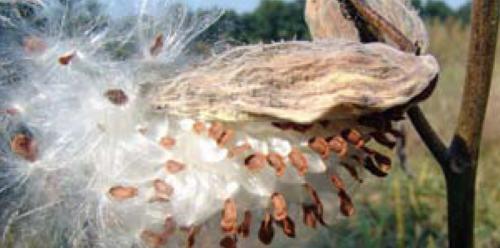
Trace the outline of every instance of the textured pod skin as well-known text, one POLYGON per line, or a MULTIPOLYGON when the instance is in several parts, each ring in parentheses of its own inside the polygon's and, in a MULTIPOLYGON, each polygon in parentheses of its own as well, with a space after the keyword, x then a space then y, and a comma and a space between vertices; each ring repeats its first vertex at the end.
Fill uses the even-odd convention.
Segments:
POLYGON ((340 2, 336 0, 307 0, 305 10, 305 18, 308 25, 311 36, 315 39, 327 39, 333 37, 354 41, 359 41, 359 33, 351 19, 346 18, 345 14, 341 10, 340 2))
POLYGON ((209 120, 214 119, 229 122, 245 121, 271 117, 298 123, 310 123, 323 119, 350 119, 376 112, 380 112, 409 103, 427 89, 433 86, 431 82, 437 75, 439 68, 434 56, 414 56, 380 43, 363 44, 355 42, 332 40, 317 42, 290 42, 265 45, 255 45, 239 47, 228 51, 195 68, 183 72, 165 82, 152 90, 151 102, 153 109, 166 111, 170 114, 209 120))

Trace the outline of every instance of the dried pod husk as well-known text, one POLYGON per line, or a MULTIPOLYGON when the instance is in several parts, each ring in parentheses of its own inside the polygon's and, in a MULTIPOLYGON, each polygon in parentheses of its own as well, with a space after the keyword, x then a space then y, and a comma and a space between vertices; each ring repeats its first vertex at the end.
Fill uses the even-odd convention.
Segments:
MULTIPOLYGON (((309 124, 326 119, 355 119, 375 112, 379 113, 397 107, 403 110, 422 99, 421 93, 432 91, 439 67, 434 57, 429 55, 417 56, 403 52, 384 44, 378 43, 365 44, 336 40, 331 41, 309 42, 296 41, 283 43, 244 46, 232 49, 192 69, 188 69, 160 83, 149 91, 151 107, 157 111, 168 111, 171 115, 188 116, 198 119, 216 120, 230 122, 277 119, 286 120, 299 124, 309 124)), ((216 122, 211 126, 210 136, 218 140, 225 129, 216 122)))

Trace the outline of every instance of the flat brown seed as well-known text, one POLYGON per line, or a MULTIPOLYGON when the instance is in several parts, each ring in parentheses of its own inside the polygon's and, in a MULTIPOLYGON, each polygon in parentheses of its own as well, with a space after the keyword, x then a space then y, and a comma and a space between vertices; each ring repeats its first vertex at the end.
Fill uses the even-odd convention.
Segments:
POLYGON ((160 145, 164 148, 168 150, 169 149, 173 148, 174 145, 175 147, 176 141, 174 138, 168 137, 164 136, 166 137, 161 138, 160 143, 160 145))
POLYGON ((128 101, 128 97, 123 90, 119 89, 108 89, 104 94, 104 95, 112 104, 119 105, 123 105, 127 103, 128 101))
POLYGON ((174 191, 173 187, 168 184, 162 180, 161 179, 157 179, 155 180, 154 180, 153 184, 155 191, 155 200, 163 201, 167 201, 173 193, 174 191))
POLYGON ((225 236, 220 242, 219 245, 223 248, 236 248, 237 246, 237 241, 236 237, 225 236))
POLYGON ((323 205, 316 191, 311 185, 306 183, 304 186, 309 195, 313 202, 313 207, 314 205, 315 209, 314 213, 316 218, 322 225, 326 225, 326 224, 323 217, 323 205))
POLYGON ((238 228, 238 233, 242 235, 245 239, 246 238, 248 237, 250 233, 251 221, 252 217, 252 213, 248 210, 244 212, 244 219, 238 228))
POLYGON ((187 229, 188 234, 187 241, 186 243, 188 248, 190 248, 194 247, 195 241, 196 236, 200 230, 200 227, 198 226, 192 226, 187 229))
POLYGON ((365 143, 365 141, 363 139, 361 134, 357 131, 353 129, 347 129, 343 131, 342 132, 341 134, 343 138, 353 145, 359 148, 363 146, 365 143))
POLYGON ((11 151, 17 155, 28 161, 32 162, 36 160, 37 152, 37 145, 34 139, 31 137, 27 135, 20 133, 18 133, 11 139, 10 146, 11 151))
POLYGON ((354 206, 352 201, 350 197, 346 192, 345 190, 341 190, 338 192, 338 196, 340 200, 340 210, 343 215, 348 217, 353 215, 355 212, 354 206))
POLYGON ((222 231, 226 234, 236 234, 238 230, 237 223, 237 207, 235 201, 232 199, 227 199, 224 203, 224 209, 222 210, 222 214, 221 223, 220 223, 222 231))
POLYGON ((284 234, 291 238, 295 238, 295 225, 292 219, 288 216, 282 221, 282 225, 284 234))
POLYGON ((200 121, 196 121, 193 125, 193 131, 198 134, 200 134, 204 132, 206 128, 204 123, 200 121))
POLYGON ((162 235, 149 230, 144 230, 141 234, 140 236, 142 241, 149 247, 156 248, 165 245, 166 241, 167 241, 162 235))
POLYGON ((286 165, 284 161, 284 158, 279 154, 275 152, 270 152, 267 156, 267 160, 270 165, 275 169, 276 173, 277 176, 280 177, 284 175, 286 167, 286 165))
POLYGON ((155 57, 156 56, 160 54, 164 45, 164 37, 161 33, 156 36, 152 46, 151 46, 149 51, 151 56, 155 57))
POLYGON ((76 53, 74 52, 68 52, 62 55, 58 58, 58 62, 62 65, 67 65, 73 60, 76 55, 76 53))
POLYGON ((342 180, 338 175, 334 174, 331 176, 331 180, 337 190, 342 191, 340 190, 345 190, 345 186, 342 180))
POLYGON ((330 153, 328 143, 325 138, 321 137, 315 137, 309 140, 309 147, 314 151, 317 153, 324 159, 328 157, 330 153))
POLYGON ((263 168, 266 164, 266 157, 264 154, 260 153, 257 152, 249 156, 245 159, 244 163, 247 168, 252 171, 257 171, 263 168))
POLYGON ((292 148, 292 150, 289 154, 289 158, 291 163, 298 171, 300 176, 304 176, 308 169, 308 162, 306 158, 302 152, 296 148, 292 148))
POLYGON ((168 137, 166 136, 162 138, 161 137, 160 144, 163 148, 167 149, 168 150, 173 148, 171 147, 174 147, 176 142, 174 138, 168 137))
POLYGON ((279 193, 275 193, 271 196, 271 200, 273 207, 274 211, 273 212, 273 218, 277 221, 283 221, 288 215, 288 210, 287 206, 286 201, 283 195, 279 193))
POLYGON ((233 158, 242 154, 251 149, 251 145, 247 143, 245 143, 245 144, 231 148, 228 153, 228 157, 231 158, 233 158))
POLYGON ((392 149, 395 147, 396 143, 395 141, 389 139, 389 137, 385 134, 381 132, 375 132, 370 134, 375 140, 378 143, 390 149, 392 149))
POLYGON ((340 136, 336 136, 332 138, 328 141, 328 142, 330 150, 336 153, 339 157, 343 158, 347 155, 348 149, 348 145, 346 141, 340 136))
POLYGON ((126 186, 115 186, 111 188, 110 188, 108 192, 111 197, 115 200, 121 201, 129 199, 134 197, 138 195, 138 189, 134 187, 126 186))
POLYGON ((230 129, 225 129, 222 134, 218 140, 217 141, 218 145, 221 146, 225 146, 234 136, 234 131, 230 129))
POLYGON ((165 169, 170 173, 175 174, 179 172, 180 172, 186 168, 186 165, 182 163, 172 160, 168 160, 165 165, 165 169))
POLYGON ((375 162, 373 160, 371 156, 366 156, 362 161, 363 164, 365 168, 366 169, 372 174, 379 177, 384 177, 388 175, 388 173, 377 166, 375 162))
POLYGON ((172 235, 173 235, 177 227, 177 223, 176 222, 173 218, 174 217, 167 217, 164 222, 164 230, 161 236, 168 237, 172 235))
POLYGON ((217 141, 222 137, 224 130, 224 128, 221 122, 213 122, 208 131, 208 133, 209 137, 217 141))
POLYGON ((351 176, 353 178, 360 183, 364 182, 363 181, 363 179, 359 176, 358 172, 354 166, 350 164, 345 162, 341 162, 340 164, 346 169, 351 176))
POLYGON ((316 206, 303 204, 302 206, 303 208, 303 221, 305 225, 312 228, 316 228, 316 218, 315 216, 316 206))
POLYGON ((263 244, 267 245, 271 244, 272 241, 274 236, 274 229, 272 225, 273 220, 270 214, 266 212, 260 226, 258 235, 259 239, 263 244))

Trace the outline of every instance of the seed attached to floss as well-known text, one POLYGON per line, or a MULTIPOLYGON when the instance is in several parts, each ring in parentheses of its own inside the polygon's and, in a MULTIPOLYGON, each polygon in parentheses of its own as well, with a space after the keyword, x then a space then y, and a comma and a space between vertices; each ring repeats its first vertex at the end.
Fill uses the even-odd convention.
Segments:
POLYGON ((295 224, 292 219, 288 216, 282 221, 278 222, 277 222, 283 229, 284 234, 291 238, 295 238, 295 224))
POLYGON ((10 143, 10 148, 12 152, 26 160, 32 162, 36 160, 37 152, 37 145, 34 139, 27 135, 20 133, 16 134, 16 136, 15 134, 10 143))
POLYGON ((346 141, 340 136, 335 136, 328 141, 329 147, 331 150, 332 151, 336 153, 339 157, 343 158, 347 155, 348 149, 348 145, 346 141))
POLYGON ((361 134, 357 131, 353 129, 347 129, 341 132, 342 137, 350 143, 358 148, 361 148, 363 145, 364 147, 365 142, 363 139, 361 134))
POLYGON ((219 245, 223 248, 236 248, 237 246, 237 241, 236 237, 225 236, 219 243, 219 245))
POLYGON ((164 44, 164 38, 163 34, 159 33, 155 38, 153 45, 151 46, 149 51, 151 56, 155 57, 160 54, 163 48, 164 44))
POLYGON ((229 158, 233 158, 240 155, 245 153, 247 151, 251 149, 251 145, 247 143, 245 143, 245 144, 234 147, 229 150, 228 155, 229 158))
POLYGON ((118 106, 126 104, 128 101, 128 97, 123 90, 119 89, 108 89, 104 94, 105 97, 113 104, 118 106))
POLYGON ((35 36, 28 36, 23 39, 23 45, 24 51, 28 54, 38 54, 44 52, 47 48, 47 46, 45 42, 41 39, 35 36))
POLYGON ((148 230, 144 230, 141 234, 140 236, 142 241, 149 247, 156 248, 165 245, 166 241, 166 240, 161 234, 153 232, 154 231, 148 230))
POLYGON ((196 234, 200 231, 200 227, 198 226, 192 226, 187 229, 188 234, 187 241, 186 243, 188 248, 190 248, 194 247, 196 234))
POLYGON ((155 195, 153 200, 160 201, 168 201, 170 197, 173 193, 174 191, 173 187, 168 184, 162 180, 161 179, 157 179, 155 180, 154 180, 153 184, 155 191, 155 195))
POLYGON ((289 158, 292 165, 297 169, 300 176, 304 176, 306 173, 308 169, 308 162, 306 158, 302 152, 296 148, 292 148, 292 151, 288 154, 289 158))
POLYGON ((168 160, 165 165, 165 169, 168 170, 166 171, 172 174, 175 174, 180 172, 186 168, 186 165, 182 163, 172 160, 168 160))
POLYGON ((161 138, 160 143, 160 144, 163 148, 168 150, 172 148, 176 144, 176 140, 173 138, 165 136, 166 137, 161 138))
POLYGON ((225 146, 234 136, 234 130, 230 129, 225 129, 222 134, 217 141, 217 144, 222 147, 223 146, 225 146))
POLYGON ((325 138, 321 137, 314 137, 309 140, 309 147, 314 151, 317 153, 324 159, 328 157, 330 152, 329 149, 328 143, 325 138))
POLYGON ((331 180, 335 187, 337 188, 338 192, 338 196, 340 200, 340 210, 343 215, 347 217, 351 216, 353 215, 355 211, 353 203, 350 197, 347 193, 345 189, 345 185, 340 177, 335 174, 331 176, 331 180))
POLYGON ((270 152, 267 156, 267 160, 270 165, 275 169, 276 173, 277 176, 280 177, 284 175, 286 167, 286 165, 284 161, 284 158, 279 154, 274 152, 270 152))
POLYGON ((245 159, 244 163, 247 168, 252 171, 257 171, 263 168, 266 164, 267 160, 266 161, 266 157, 264 154, 257 152, 249 156, 245 159))
POLYGON ((122 201, 135 197, 138 195, 138 189, 134 187, 124 186, 115 186, 111 188, 110 188, 108 192, 111 197, 115 200, 122 201))
POLYGON ((75 58, 76 54, 76 52, 72 51, 73 52, 68 52, 62 55, 58 58, 58 62, 62 65, 67 65, 75 58))
POLYGON ((316 229, 316 222, 315 211, 316 207, 313 205, 302 204, 303 210, 303 221, 306 226, 316 229))
POLYGON ((309 196, 311 199, 313 204, 310 206, 315 208, 313 208, 313 212, 315 216, 317 221, 324 226, 326 225, 326 224, 323 217, 323 205, 316 191, 311 185, 306 183, 304 186, 305 190, 308 192, 309 196))
POLYGON ((205 130, 206 128, 204 123, 200 121, 196 121, 193 125, 193 131, 198 134, 202 134, 205 130))
POLYGON ((274 229, 272 225, 273 221, 271 215, 267 212, 266 213, 265 211, 264 218, 261 223, 258 234, 259 239, 263 244, 268 245, 272 242, 274 235, 274 229))
POLYGON ((224 128, 221 122, 213 122, 208 131, 208 133, 209 137, 217 141, 220 139, 223 134, 224 130, 224 128))
POLYGON ((237 215, 237 207, 235 201, 232 199, 227 199, 224 203, 224 208, 222 211, 222 216, 221 223, 220 223, 222 231, 226 234, 235 234, 238 232, 237 215))
POLYGON ((279 193, 275 193, 271 195, 271 200, 273 207, 273 218, 277 221, 282 221, 286 219, 288 215, 288 210, 287 205, 285 199, 283 195, 279 193))
POLYGON ((239 226, 238 229, 238 233, 242 235, 245 239, 246 238, 248 237, 250 233, 251 221, 252 217, 252 213, 248 210, 244 212, 244 218, 242 222, 239 226))

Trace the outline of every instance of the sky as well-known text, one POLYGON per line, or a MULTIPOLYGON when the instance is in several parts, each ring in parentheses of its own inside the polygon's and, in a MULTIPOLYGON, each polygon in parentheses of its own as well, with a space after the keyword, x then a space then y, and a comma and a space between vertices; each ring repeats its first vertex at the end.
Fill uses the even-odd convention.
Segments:
MULTIPOLYGON (((260 1, 261 0, 187 0, 193 5, 199 7, 207 7, 215 5, 215 4, 221 7, 234 9, 239 12, 246 12, 251 11, 257 7, 260 1)), ((468 1, 466 0, 444 0, 448 5, 454 8, 457 8, 468 1)))

